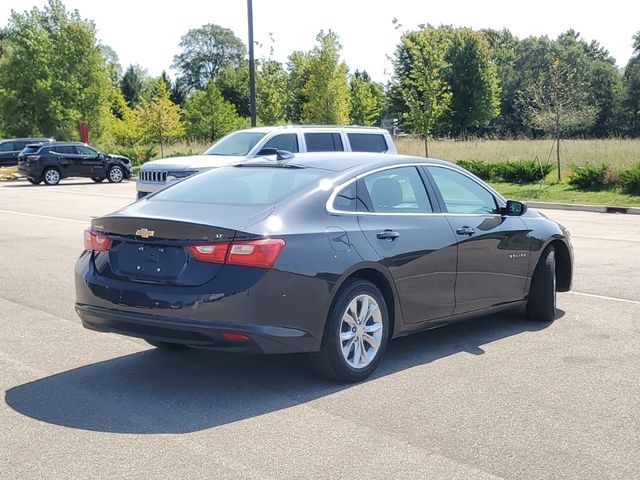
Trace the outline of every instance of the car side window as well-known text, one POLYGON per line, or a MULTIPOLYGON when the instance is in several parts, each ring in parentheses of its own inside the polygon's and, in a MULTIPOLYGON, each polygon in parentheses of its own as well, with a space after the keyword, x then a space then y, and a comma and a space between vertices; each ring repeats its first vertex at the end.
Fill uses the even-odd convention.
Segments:
POLYGON ((79 154, 84 155, 90 155, 94 156, 98 154, 99 153, 95 150, 91 148, 84 146, 78 145, 80 146, 75 147, 78 151, 79 154))
POLYGON ((354 181, 339 191, 336 195, 333 203, 333 207, 335 210, 347 212, 356 212, 356 182, 354 181))
POLYGON ((290 133, 284 134, 277 135, 270 139, 266 143, 262 148, 274 148, 280 150, 285 150, 294 153, 298 153, 299 149, 297 135, 294 133, 290 133))
POLYGON ((77 154, 76 148, 73 146, 68 145, 65 145, 61 146, 56 146, 55 148, 55 152, 65 155, 73 155, 77 154))
POLYGON ((423 182, 415 167, 399 167, 385 170, 365 176, 362 183, 369 200, 365 202, 373 212, 386 213, 432 213, 433 209, 423 182))
POLYGON ((451 213, 474 214, 490 214, 497 213, 497 205, 494 196, 486 189, 481 185, 469 177, 459 172, 447 168, 439 167, 428 167, 428 168, 444 201, 447 211, 451 213))
POLYGON ((379 134, 357 133, 348 133, 347 136, 351 146, 351 150, 355 152, 369 152, 384 153, 388 150, 388 146, 384 137, 384 135, 379 134))
POLYGON ((14 143, 12 142, 7 142, 0 144, 0 152, 6 152, 13 151, 13 147, 14 143))
POLYGON ((309 132, 304 134, 308 153, 309 152, 319 152, 340 151, 344 150, 341 137, 339 133, 321 132, 323 133, 313 133, 309 132))

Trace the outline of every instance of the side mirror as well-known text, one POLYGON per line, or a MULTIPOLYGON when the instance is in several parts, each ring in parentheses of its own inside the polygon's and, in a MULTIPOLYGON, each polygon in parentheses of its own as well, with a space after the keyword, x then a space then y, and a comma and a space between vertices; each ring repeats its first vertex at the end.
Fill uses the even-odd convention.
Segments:
POLYGON ((508 200, 506 206, 502 210, 502 214, 508 216, 520 216, 524 214, 527 210, 527 205, 521 201, 508 200))
POLYGON ((277 149, 275 148, 264 148, 257 152, 256 156, 262 156, 277 155, 277 149))

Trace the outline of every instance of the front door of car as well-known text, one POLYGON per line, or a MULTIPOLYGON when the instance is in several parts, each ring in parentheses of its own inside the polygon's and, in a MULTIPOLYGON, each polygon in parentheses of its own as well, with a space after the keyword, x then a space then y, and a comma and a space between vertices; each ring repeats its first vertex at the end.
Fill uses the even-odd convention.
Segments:
POLYGON ((455 291, 456 303, 455 313, 464 313, 524 299, 528 279, 529 263, 529 244, 527 236, 528 232, 524 223, 519 217, 501 215, 498 202, 491 192, 471 177, 447 167, 432 166, 426 167, 437 190, 437 194, 453 231, 457 238, 458 252, 457 274, 455 291))
POLYGON ((98 151, 83 145, 77 145, 75 147, 80 158, 81 175, 89 177, 104 177, 106 176, 104 159, 98 151))
POLYGON ((405 323, 418 323, 433 320, 450 315, 455 307, 454 296, 456 261, 455 237, 445 217, 434 212, 434 207, 418 169, 412 165, 387 169, 370 174, 358 180, 357 185, 359 225, 369 243, 381 258, 381 262, 387 267, 395 283, 405 323))

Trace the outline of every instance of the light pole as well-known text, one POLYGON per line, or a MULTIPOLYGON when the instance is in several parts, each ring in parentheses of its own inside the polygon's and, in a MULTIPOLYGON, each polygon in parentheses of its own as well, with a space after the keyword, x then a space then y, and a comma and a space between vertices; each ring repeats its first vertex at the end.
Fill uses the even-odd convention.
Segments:
POLYGON ((251 126, 256 127, 256 103, 255 80, 254 44, 253 35, 253 23, 252 0, 247 0, 248 26, 248 40, 249 60, 250 106, 251 126))

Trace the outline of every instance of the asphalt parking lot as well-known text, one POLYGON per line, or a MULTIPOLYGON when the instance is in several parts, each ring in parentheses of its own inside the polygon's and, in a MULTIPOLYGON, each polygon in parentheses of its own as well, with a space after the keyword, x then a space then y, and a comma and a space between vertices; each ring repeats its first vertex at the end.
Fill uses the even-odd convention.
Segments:
POLYGON ((323 381, 314 375, 304 356, 238 356, 207 351, 159 352, 139 340, 83 330, 73 308, 73 265, 82 248, 82 233, 91 216, 104 214, 128 203, 134 196, 134 183, 112 184, 65 180, 57 187, 32 186, 24 182, 0 184, 0 386, 4 392, 0 418, 0 478, 241 478, 264 479, 299 478, 386 478, 628 479, 640 476, 640 216, 557 211, 544 212, 570 228, 576 256, 574 292, 559 295, 560 318, 547 327, 529 322, 516 312, 488 317, 393 341, 374 378, 361 384, 344 386, 323 381))

